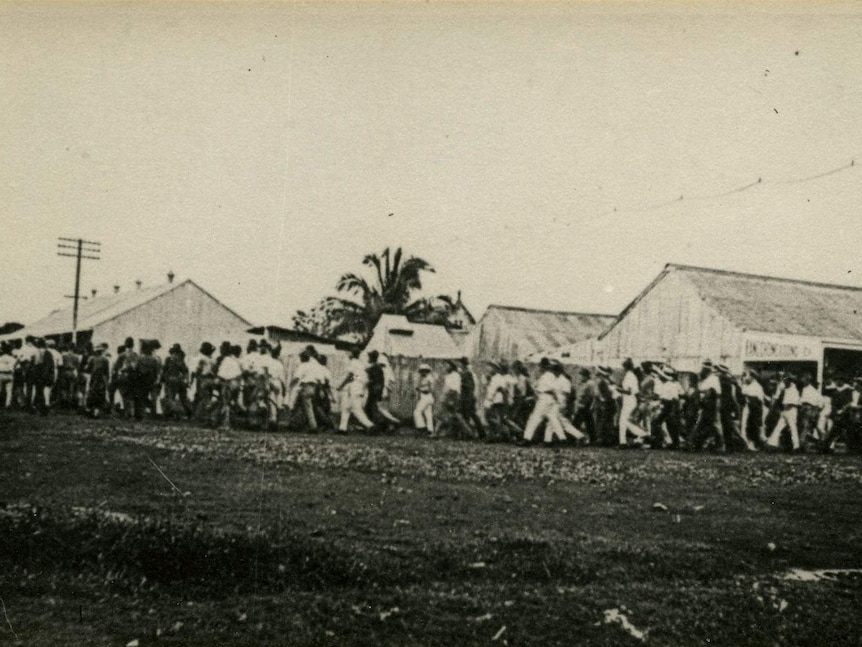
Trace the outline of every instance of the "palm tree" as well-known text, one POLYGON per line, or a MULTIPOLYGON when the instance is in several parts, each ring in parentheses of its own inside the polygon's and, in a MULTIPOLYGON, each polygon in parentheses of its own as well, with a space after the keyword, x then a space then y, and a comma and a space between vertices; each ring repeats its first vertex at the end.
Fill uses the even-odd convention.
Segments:
POLYGON ((336 284, 336 290, 341 296, 326 297, 321 304, 330 315, 332 324, 330 333, 336 336, 352 334, 368 338, 381 315, 386 314, 408 315, 423 311, 418 304, 424 300, 413 301, 414 293, 422 289, 421 278, 422 273, 435 271, 429 262, 421 258, 411 256, 404 259, 401 247, 392 252, 388 247, 380 254, 371 254, 364 256, 363 265, 374 270, 370 280, 361 274, 353 273, 344 274, 336 284))

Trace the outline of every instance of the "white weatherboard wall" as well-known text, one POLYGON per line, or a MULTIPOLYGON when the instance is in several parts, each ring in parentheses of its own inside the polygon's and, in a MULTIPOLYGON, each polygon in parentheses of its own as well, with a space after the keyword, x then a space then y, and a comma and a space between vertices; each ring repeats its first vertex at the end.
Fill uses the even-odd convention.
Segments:
POLYGON ((222 340, 237 341, 248 337, 246 330, 251 324, 235 313, 190 281, 186 281, 168 292, 94 327, 92 341, 96 343, 107 342, 112 351, 129 336, 138 339, 159 339, 164 351, 173 343, 180 343, 188 357, 196 354, 202 341, 208 341, 217 347, 222 340))
POLYGON ((668 361, 679 370, 696 371, 705 358, 725 363, 734 371, 740 371, 742 367, 743 332, 705 303, 693 285, 679 272, 668 272, 660 277, 652 287, 598 343, 597 354, 603 364, 616 365, 629 356, 635 361, 668 361))

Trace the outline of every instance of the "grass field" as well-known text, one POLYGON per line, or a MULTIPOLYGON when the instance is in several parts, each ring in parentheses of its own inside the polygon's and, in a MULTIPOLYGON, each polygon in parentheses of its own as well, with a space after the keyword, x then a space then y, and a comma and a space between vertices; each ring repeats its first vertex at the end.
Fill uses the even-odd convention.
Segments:
POLYGON ((862 459, 847 456, 707 455, 665 452, 524 448, 412 438, 217 432, 168 424, 0 414, 0 600, 0 643, 28 645, 350 645, 862 645, 862 574, 790 575, 793 569, 862 569, 862 459))

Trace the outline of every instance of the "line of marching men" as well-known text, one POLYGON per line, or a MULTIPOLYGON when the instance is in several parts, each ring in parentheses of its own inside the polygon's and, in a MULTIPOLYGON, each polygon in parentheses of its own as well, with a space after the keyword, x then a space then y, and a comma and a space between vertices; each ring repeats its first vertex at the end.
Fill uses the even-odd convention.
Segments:
POLYGON ((475 380, 466 357, 459 362, 447 362, 436 424, 434 416, 434 382, 429 365, 419 367, 414 425, 432 437, 478 438, 490 441, 511 441, 521 445, 568 443, 583 445, 727 451, 803 451, 807 448, 829 453, 843 436, 849 452, 862 452, 862 378, 854 379, 852 388, 838 375, 820 391, 811 376, 779 373, 776 379, 766 381, 753 369, 736 378, 725 365, 704 361, 698 375, 687 375, 685 381, 670 365, 646 362, 637 367, 629 358, 618 371, 609 367, 581 368, 576 386, 559 361, 542 358, 535 380, 522 363, 490 362, 483 399, 476 403, 475 380))

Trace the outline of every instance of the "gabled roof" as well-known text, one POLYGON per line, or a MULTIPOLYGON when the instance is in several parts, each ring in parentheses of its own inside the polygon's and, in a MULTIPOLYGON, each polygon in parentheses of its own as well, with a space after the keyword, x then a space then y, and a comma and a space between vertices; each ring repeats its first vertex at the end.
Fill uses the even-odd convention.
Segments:
POLYGON ((672 272, 681 273, 709 306, 741 330, 816 337, 823 339, 846 340, 862 340, 862 288, 743 273, 685 265, 668 264, 652 283, 625 308, 619 319, 623 319, 659 281, 672 272))
POLYGON ((365 349, 367 351, 373 350, 393 356, 451 359, 461 357, 463 353, 444 326, 409 322, 405 316, 385 314, 381 316, 365 349))
POLYGON ((525 356, 538 352, 548 351, 567 345, 598 336, 616 320, 615 315, 564 311, 542 310, 499 305, 490 305, 483 316, 480 325, 493 314, 500 320, 507 329, 508 335, 517 345, 519 356, 525 356))
POLYGON ((286 341, 298 343, 303 343, 327 345, 333 346, 339 349, 349 349, 356 346, 352 342, 335 339, 331 339, 304 331, 300 331, 275 325, 267 325, 248 328, 247 333, 254 335, 263 335, 268 333, 279 341, 286 341))
MULTIPOLYGON (((112 320, 176 289, 187 284, 191 284, 244 321, 245 319, 213 297, 190 279, 179 282, 165 284, 81 300, 78 309, 78 331, 86 331, 112 320)), ((29 335, 38 336, 45 336, 65 334, 72 332, 73 307, 63 308, 55 311, 9 336, 17 338, 29 335)))

